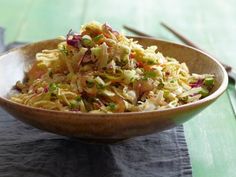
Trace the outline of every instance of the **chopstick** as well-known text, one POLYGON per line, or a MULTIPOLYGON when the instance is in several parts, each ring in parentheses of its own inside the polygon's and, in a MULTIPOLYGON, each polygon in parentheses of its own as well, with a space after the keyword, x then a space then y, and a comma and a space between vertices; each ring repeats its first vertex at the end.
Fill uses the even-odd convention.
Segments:
MULTIPOLYGON (((208 52, 202 49, 186 37, 181 34, 166 24, 162 22, 160 24, 165 28, 172 33, 179 39, 184 43, 188 45, 204 52, 208 54, 209 54, 208 52)), ((232 69, 232 67, 225 64, 221 62, 219 62, 223 65, 227 72, 231 71, 232 69)))
MULTIPOLYGON (((162 22, 160 24, 165 28, 172 33, 185 44, 195 48, 209 54, 209 53, 202 49, 186 37, 175 30, 166 24, 162 22)), ((142 32, 138 30, 128 26, 124 25, 123 27, 129 31, 141 36, 150 37, 154 37, 150 35, 142 32)), ((220 62, 228 73, 229 72, 232 70, 232 67, 221 62, 220 62)))
POLYGON ((172 33, 179 39, 184 43, 192 47, 194 47, 198 49, 204 51, 201 49, 195 44, 184 36, 172 28, 166 24, 162 22, 160 24, 164 27, 169 31, 172 33))
POLYGON ((136 34, 140 36, 149 37, 154 37, 152 36, 140 31, 128 26, 124 25, 123 24, 123 28, 128 30, 129 31, 134 33, 135 34, 136 34))

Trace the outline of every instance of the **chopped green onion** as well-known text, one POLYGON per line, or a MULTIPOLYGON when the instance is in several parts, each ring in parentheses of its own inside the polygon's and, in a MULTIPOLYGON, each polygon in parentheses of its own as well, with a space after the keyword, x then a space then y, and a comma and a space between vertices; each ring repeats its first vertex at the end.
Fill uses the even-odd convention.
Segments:
POLYGON ((180 100, 186 102, 188 101, 188 96, 184 96, 186 97, 181 97, 180 100))
POLYGON ((82 100, 81 96, 77 96, 75 99, 77 100, 75 101, 79 101, 78 102, 82 100))
POLYGON ((96 42, 97 42, 105 36, 102 34, 99 35, 93 38, 93 41, 96 42))
POLYGON ((136 79, 137 78, 132 77, 131 79, 130 77, 130 83, 134 83, 136 79))
POLYGON ((92 47, 93 46, 93 42, 87 39, 83 39, 83 43, 85 47, 92 47))
POLYGON ((66 56, 68 56, 68 51, 65 46, 66 45, 61 45, 59 49, 61 53, 62 53, 66 56))
POLYGON ((86 47, 90 47, 94 46, 94 43, 89 35, 84 35, 82 38, 82 44, 86 47))
POLYGON ((157 63, 157 62, 152 60, 148 60, 147 63, 149 65, 153 65, 157 63))
POLYGON ((162 82, 158 84, 160 85, 157 86, 158 89, 162 89, 164 87, 164 83, 162 82))
POLYGON ((76 100, 72 100, 71 102, 70 100, 70 106, 69 104, 70 109, 73 109, 77 107, 78 106, 78 102, 76 100))
POLYGON ((104 85, 100 84, 96 84, 96 87, 99 89, 105 89, 107 87, 104 85))
POLYGON ((214 83, 214 78, 210 77, 206 78, 205 77, 204 84, 204 85, 208 86, 212 86, 214 83))
POLYGON ((86 83, 88 88, 92 88, 94 86, 94 82, 91 80, 87 80, 86 83))
POLYGON ((145 77, 149 78, 153 78, 157 77, 157 74, 153 71, 145 71, 144 76, 145 74, 145 77))
POLYGON ((107 107, 108 107, 109 110, 114 111, 116 108, 116 104, 111 102, 112 103, 109 103, 107 107))
POLYGON ((149 79, 147 77, 143 77, 142 79, 143 81, 147 81, 149 79))
POLYGON ((51 83, 49 86, 49 91, 53 92, 57 90, 58 89, 58 85, 55 83, 51 83))
POLYGON ((209 91, 206 89, 202 87, 200 91, 199 90, 199 94, 200 94, 204 97, 208 96, 209 95, 209 91))

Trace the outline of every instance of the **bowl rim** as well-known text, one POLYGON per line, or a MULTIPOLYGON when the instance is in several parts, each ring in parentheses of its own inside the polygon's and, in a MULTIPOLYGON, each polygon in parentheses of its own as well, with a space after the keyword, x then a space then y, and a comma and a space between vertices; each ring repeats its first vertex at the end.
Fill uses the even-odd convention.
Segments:
MULTIPOLYGON (((126 36, 129 38, 133 38, 134 40, 141 39, 157 41, 170 44, 174 44, 174 45, 187 48, 191 50, 193 50, 202 54, 206 56, 215 62, 220 68, 223 74, 223 79, 221 84, 220 87, 211 94, 208 96, 195 102, 189 103, 172 108, 168 108, 160 110, 149 111, 137 112, 133 112, 111 113, 87 113, 71 111, 64 111, 66 112, 61 111, 38 108, 33 107, 14 102, 8 99, 1 96, 0 97, 0 107, 5 107, 1 105, 13 105, 19 107, 23 109, 26 109, 34 111, 38 111, 46 113, 62 114, 69 115, 86 116, 90 117, 91 116, 95 118, 96 117, 110 117, 111 115, 118 116, 123 116, 138 115, 142 114, 143 115, 153 113, 158 113, 173 112, 182 111, 188 108, 192 107, 196 107, 201 104, 210 102, 216 99, 221 95, 223 94, 226 89, 228 85, 228 76, 226 71, 222 65, 217 59, 205 52, 190 46, 173 42, 155 38, 151 37, 131 36, 126 36)), ((12 52, 40 43, 48 42, 57 40, 60 41, 61 39, 54 38, 52 39, 43 40, 23 45, 24 46, 14 48, 2 53, 0 56, 0 60, 6 55, 12 52)))

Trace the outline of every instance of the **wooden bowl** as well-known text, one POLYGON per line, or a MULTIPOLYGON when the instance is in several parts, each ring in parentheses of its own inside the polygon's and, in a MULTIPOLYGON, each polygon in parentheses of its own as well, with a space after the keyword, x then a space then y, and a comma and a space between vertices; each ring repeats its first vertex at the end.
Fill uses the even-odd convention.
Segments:
POLYGON ((56 39, 39 42, 27 45, 23 47, 12 50, 0 56, 0 104, 5 110, 16 118, 37 128, 62 135, 86 139, 92 139, 105 142, 120 140, 161 131, 175 126, 188 120, 201 111, 214 101, 226 90, 228 82, 228 77, 226 71, 220 63, 210 56, 200 51, 190 47, 169 42, 148 38, 143 38, 133 37, 134 39, 139 41, 143 46, 157 45, 159 50, 166 56, 174 57, 181 62, 186 62, 191 72, 203 74, 204 73, 214 74, 216 77, 215 85, 211 94, 207 97, 196 102, 169 109, 149 112, 113 113, 115 114, 99 114, 83 113, 65 112, 53 111, 35 108, 15 103, 9 100, 9 92, 18 80, 23 80, 25 68, 35 60, 35 54, 44 49, 54 49, 60 41, 56 39))

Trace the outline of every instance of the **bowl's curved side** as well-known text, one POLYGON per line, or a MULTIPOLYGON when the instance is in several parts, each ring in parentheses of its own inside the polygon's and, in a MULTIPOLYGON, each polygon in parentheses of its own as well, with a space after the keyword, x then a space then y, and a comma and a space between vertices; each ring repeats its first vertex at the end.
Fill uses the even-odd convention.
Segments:
POLYGON ((184 62, 189 66, 191 72, 202 73, 210 73, 216 75, 216 84, 211 95, 197 102, 185 105, 175 108, 151 112, 110 114, 101 114, 79 113, 53 111, 34 108, 12 102, 7 99, 10 90, 18 80, 23 80, 24 74, 24 69, 35 60, 35 54, 44 49, 50 49, 55 48, 60 40, 52 40, 44 41, 28 45, 18 49, 13 50, 1 56, 0 57, 0 73, 1 77, 0 84, 0 105, 15 117, 38 128, 59 134, 83 138, 104 139, 120 139, 132 137, 160 131, 182 123, 191 118, 210 104, 215 100, 223 93, 227 86, 228 78, 224 68, 215 60, 209 56, 199 51, 192 48, 164 41, 146 38, 137 38, 133 37, 145 46, 152 45, 157 45, 159 50, 165 55, 177 58, 179 61, 184 62), (9 67, 5 67, 8 63, 9 67))
POLYGON ((198 105, 194 105, 191 107, 184 107, 181 109, 173 109, 164 111, 160 111, 124 114, 109 114, 111 115, 103 114, 98 115, 88 114, 83 114, 64 112, 59 113, 55 111, 50 111, 32 108, 27 108, 27 109, 23 106, 19 106, 10 102, 6 102, 3 104, 1 104, 5 110, 18 119, 26 123, 43 130, 62 135, 75 137, 79 138, 100 139, 125 139, 137 136, 139 136, 161 131, 175 126, 184 122, 188 120, 200 112, 209 105, 213 101, 208 101, 198 105))
POLYGON ((55 39, 54 40, 50 40, 29 44, 19 48, 13 49, 4 53, 0 56, 0 78, 1 76, 0 83, 0 96, 5 98, 8 97, 10 92, 16 83, 16 82, 20 80, 21 81, 24 79, 26 70, 28 69, 31 64, 35 61, 35 56, 36 54, 44 49, 52 49, 58 46, 56 45, 62 40, 55 39))

